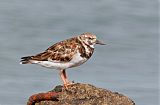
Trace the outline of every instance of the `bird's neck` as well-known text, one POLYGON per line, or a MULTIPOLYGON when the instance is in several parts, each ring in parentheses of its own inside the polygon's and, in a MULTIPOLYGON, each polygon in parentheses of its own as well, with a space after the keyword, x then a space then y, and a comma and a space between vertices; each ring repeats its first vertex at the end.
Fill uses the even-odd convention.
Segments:
POLYGON ((87 44, 79 37, 77 37, 78 40, 81 47, 80 46, 79 50, 81 54, 81 57, 84 57, 88 59, 91 57, 94 51, 94 45, 93 47, 87 44))

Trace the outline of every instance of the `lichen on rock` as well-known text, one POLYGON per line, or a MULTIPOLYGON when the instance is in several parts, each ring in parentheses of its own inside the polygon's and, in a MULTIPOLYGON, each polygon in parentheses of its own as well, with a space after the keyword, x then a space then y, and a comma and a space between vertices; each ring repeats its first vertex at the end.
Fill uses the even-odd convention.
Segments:
MULTIPOLYGON (((98 88, 92 85, 88 84, 85 84, 77 83, 68 87, 68 89, 63 88, 62 86, 58 86, 54 89, 49 92, 55 92, 59 94, 56 97, 56 101, 54 96, 52 101, 52 98, 48 100, 43 99, 38 101, 34 101, 36 102, 35 105, 135 105, 135 104, 131 99, 126 96, 123 95, 116 92, 112 92, 108 90, 100 88, 98 88)), ((35 104, 30 104, 33 105, 35 104)))

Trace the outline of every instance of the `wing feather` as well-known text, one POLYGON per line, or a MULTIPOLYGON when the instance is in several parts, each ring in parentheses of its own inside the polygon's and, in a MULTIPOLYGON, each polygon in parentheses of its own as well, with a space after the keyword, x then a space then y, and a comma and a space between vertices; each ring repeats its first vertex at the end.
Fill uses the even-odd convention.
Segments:
POLYGON ((70 38, 72 39, 68 39, 57 43, 53 45, 43 52, 34 56, 32 56, 32 60, 43 61, 51 61, 62 62, 66 62, 70 61, 75 53, 76 53, 79 46, 76 38, 70 38))

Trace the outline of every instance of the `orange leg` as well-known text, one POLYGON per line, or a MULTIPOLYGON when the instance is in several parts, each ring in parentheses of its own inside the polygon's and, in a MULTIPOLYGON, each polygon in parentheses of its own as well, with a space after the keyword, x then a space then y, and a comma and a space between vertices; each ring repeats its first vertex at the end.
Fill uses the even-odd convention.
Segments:
POLYGON ((66 87, 72 83, 68 81, 70 80, 67 79, 67 76, 65 70, 63 69, 64 70, 60 70, 60 76, 63 82, 65 87, 66 87))

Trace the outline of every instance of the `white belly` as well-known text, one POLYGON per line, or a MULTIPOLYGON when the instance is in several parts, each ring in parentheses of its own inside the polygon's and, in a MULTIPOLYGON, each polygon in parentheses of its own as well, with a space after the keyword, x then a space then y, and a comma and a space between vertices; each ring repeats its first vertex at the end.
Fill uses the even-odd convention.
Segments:
POLYGON ((82 58, 80 55, 80 53, 76 53, 71 61, 67 62, 63 62, 51 61, 32 61, 32 63, 37 64, 38 64, 44 67, 57 69, 60 70, 61 69, 65 69, 78 66, 82 64, 88 60, 86 58, 82 58))

